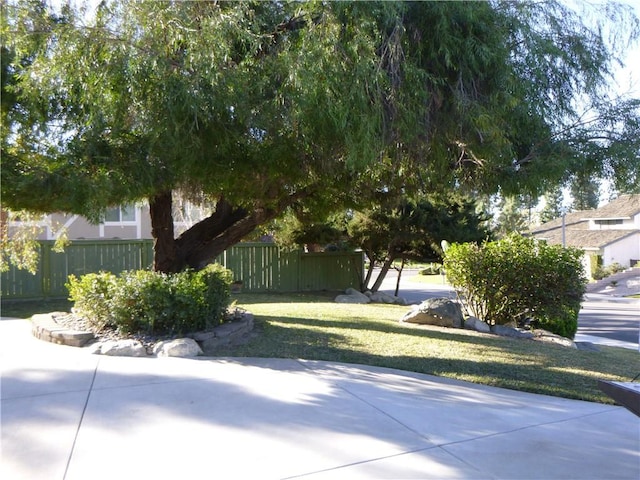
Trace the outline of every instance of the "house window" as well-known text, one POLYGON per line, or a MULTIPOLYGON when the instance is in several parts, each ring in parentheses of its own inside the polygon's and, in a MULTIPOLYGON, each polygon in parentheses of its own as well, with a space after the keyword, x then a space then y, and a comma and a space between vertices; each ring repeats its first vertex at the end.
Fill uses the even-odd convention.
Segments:
POLYGON ((614 225, 620 225, 624 224, 622 219, 609 219, 607 220, 596 220, 596 223, 600 225, 605 225, 609 226, 614 225))
POLYGON ((124 206, 120 206, 108 209, 105 214, 105 223, 136 223, 136 210, 134 205, 126 205, 124 206))

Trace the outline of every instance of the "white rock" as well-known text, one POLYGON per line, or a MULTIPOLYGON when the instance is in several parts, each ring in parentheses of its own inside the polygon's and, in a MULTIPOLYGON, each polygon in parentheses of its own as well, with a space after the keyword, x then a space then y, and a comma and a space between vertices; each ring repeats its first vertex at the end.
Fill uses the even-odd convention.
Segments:
POLYGON ((353 288, 350 288, 345 291, 345 294, 337 296, 334 300, 337 303, 364 304, 371 303, 371 299, 366 295, 353 288))
POLYGON ((124 356, 141 357, 147 355, 145 347, 138 341, 131 339, 125 339, 123 340, 113 340, 102 342, 99 354, 111 356, 124 356))
POLYGON ((190 338, 180 338, 169 341, 162 341, 155 345, 153 352, 157 357, 189 357, 201 355, 203 354, 202 350, 196 341, 190 338))
POLYGON ((491 330, 489 325, 476 317, 470 316, 465 321, 464 325, 465 329, 473 330, 484 333, 490 333, 491 330))
POLYGON ((333 300, 337 303, 354 304, 366 304, 371 302, 369 298, 365 297, 365 299, 359 297, 348 295, 346 295, 342 294, 344 295, 339 295, 333 300))
POLYGON ((490 327, 491 332, 497 335, 509 337, 514 338, 525 338, 529 339, 534 337, 533 333, 506 325, 494 325, 490 327))
POLYGON ((376 292, 371 294, 370 298, 371 302, 377 303, 392 304, 396 304, 398 301, 398 297, 393 296, 382 292, 376 292))
POLYGON ((541 329, 534 330, 534 338, 537 340, 560 345, 567 347, 576 349, 578 348, 575 342, 568 338, 557 335, 545 330, 541 329))

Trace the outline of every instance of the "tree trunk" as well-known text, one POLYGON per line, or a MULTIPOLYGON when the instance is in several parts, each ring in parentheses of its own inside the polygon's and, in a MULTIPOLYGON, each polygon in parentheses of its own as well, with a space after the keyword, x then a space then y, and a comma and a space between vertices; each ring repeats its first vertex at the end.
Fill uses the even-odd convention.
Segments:
POLYGON ((174 226, 172 212, 172 192, 169 190, 160 193, 149 198, 150 215, 151 219, 152 234, 154 241, 154 260, 153 267, 155 271, 169 273, 174 273, 178 271, 176 263, 176 246, 174 236, 174 226))
POLYGON ((367 269, 366 276, 361 287, 361 291, 366 291, 373 275, 373 272, 377 264, 375 259, 375 255, 370 251, 365 249, 364 251, 366 255, 369 260, 369 268, 367 269))
POLYGON ((395 291, 394 295, 397 297, 399 292, 399 288, 400 282, 401 277, 405 263, 405 259, 403 256, 401 263, 400 269, 398 270, 398 274, 395 291))
POLYGON ((272 208, 256 208, 249 210, 242 207, 234 207, 222 195, 218 200, 213 214, 194 225, 174 240, 171 193, 169 190, 149 199, 152 224, 152 234, 154 238, 154 270, 173 274, 187 268, 202 269, 231 246, 239 242, 260 225, 271 220, 281 213, 291 203, 305 195, 303 191, 283 199, 272 208))
POLYGON ((377 277, 375 282, 371 289, 372 292, 377 292, 379 289, 395 258, 391 256, 387 256, 381 268, 381 270, 377 277))

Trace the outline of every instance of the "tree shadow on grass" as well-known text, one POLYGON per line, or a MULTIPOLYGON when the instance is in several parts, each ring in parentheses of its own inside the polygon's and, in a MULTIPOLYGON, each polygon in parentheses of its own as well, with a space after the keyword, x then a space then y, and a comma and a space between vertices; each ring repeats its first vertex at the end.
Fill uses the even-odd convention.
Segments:
POLYGON ((476 383, 528 392, 611 404, 611 400, 599 390, 596 379, 625 380, 624 369, 610 368, 600 362, 604 355, 594 352, 570 351, 563 347, 525 340, 478 334, 458 329, 417 328, 394 323, 325 320, 294 317, 261 316, 257 317, 254 338, 244 345, 220 349, 213 356, 270 357, 331 361, 384 367, 469 381, 476 383), (419 354, 404 354, 401 348, 392 348, 383 354, 385 334, 404 335, 407 342, 424 340, 424 347, 419 354), (376 346, 362 344, 358 336, 349 334, 354 330, 374 331, 376 346), (481 350, 481 357, 464 358, 464 353, 472 349, 481 350))
POLYGON ((69 299, 60 298, 54 299, 38 299, 4 300, 1 302, 0 311, 2 317, 9 317, 26 319, 36 314, 53 312, 54 311, 60 311, 69 312, 73 304, 69 299))

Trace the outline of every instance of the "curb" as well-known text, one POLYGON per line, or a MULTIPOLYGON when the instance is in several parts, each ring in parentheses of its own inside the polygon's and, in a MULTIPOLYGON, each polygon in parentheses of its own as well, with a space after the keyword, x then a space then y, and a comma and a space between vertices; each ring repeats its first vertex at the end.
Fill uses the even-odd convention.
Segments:
POLYGON ((95 338, 93 333, 83 331, 71 330, 57 323, 54 318, 51 312, 46 314, 36 314, 31 317, 32 327, 32 332, 33 336, 41 340, 57 344, 78 347, 82 347, 95 338))
MULTIPOLYGON (((194 339, 201 347, 205 355, 213 353, 217 348, 235 344, 239 342, 254 329, 254 316, 249 312, 242 312, 236 321, 225 323, 216 327, 211 331, 192 334, 184 337, 194 339)), ((43 314, 36 314, 31 317, 32 326, 31 331, 33 336, 41 340, 56 344, 77 347, 84 347, 96 338, 92 332, 72 330, 58 323, 54 317, 56 312, 43 314)))

